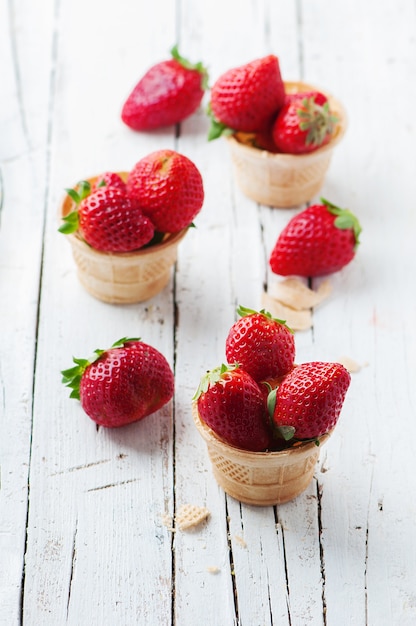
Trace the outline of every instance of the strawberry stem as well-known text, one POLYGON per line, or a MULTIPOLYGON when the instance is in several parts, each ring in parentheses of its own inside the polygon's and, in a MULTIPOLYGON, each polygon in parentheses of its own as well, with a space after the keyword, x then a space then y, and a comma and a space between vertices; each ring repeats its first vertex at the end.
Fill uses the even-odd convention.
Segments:
POLYGON ((239 305, 236 311, 239 316, 242 317, 255 314, 260 314, 267 318, 284 326, 291 332, 293 333, 293 330, 287 325, 285 320, 278 319, 273 317, 270 312, 264 309, 258 311, 239 305))
POLYGON ((299 128, 303 131, 307 131, 306 141, 306 145, 320 146, 328 135, 332 134, 335 123, 338 122, 338 118, 331 113, 328 102, 326 102, 322 105, 316 103, 314 97, 310 96, 302 99, 300 108, 296 109, 299 120, 299 128))
POLYGON ((170 51, 172 58, 182 65, 185 69, 194 70, 198 71, 201 75, 201 88, 204 92, 208 87, 208 72, 206 67, 200 61, 194 64, 184 57, 180 55, 177 44, 175 44, 170 51))

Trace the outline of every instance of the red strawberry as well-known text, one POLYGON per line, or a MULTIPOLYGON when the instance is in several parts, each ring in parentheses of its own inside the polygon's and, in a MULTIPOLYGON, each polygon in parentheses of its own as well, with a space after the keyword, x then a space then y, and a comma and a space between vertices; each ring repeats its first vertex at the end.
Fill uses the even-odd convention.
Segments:
POLYGON ((226 357, 229 364, 238 363, 240 367, 246 371, 259 383, 263 381, 280 377, 288 373, 293 367, 295 356, 295 345, 293 333, 283 321, 273 318, 270 313, 263 310, 258 312, 240 306, 237 311, 241 318, 233 324, 226 339, 226 357))
POLYGON ((285 92, 280 70, 278 58, 272 54, 241 66, 229 70, 219 77, 211 89, 211 98, 209 107, 213 122, 208 138, 215 139, 224 133, 229 134, 235 131, 256 132, 263 130, 269 125, 285 101, 285 92))
POLYGON ((359 222, 355 215, 347 209, 341 209, 321 198, 322 203, 310 206, 293 217, 280 234, 270 256, 270 265, 273 272, 282 276, 295 275, 311 277, 332 273, 338 271, 346 265, 354 258, 361 230, 359 222))
POLYGON ((196 111, 200 104, 207 86, 208 75, 206 70, 201 63, 192 64, 179 55, 176 45, 171 51, 172 59, 158 63, 149 69, 134 88, 124 104, 122 110, 121 117, 124 123, 131 128, 138 131, 150 130, 179 123, 196 111))
POLYGON ((192 221, 201 209, 204 199, 204 193, 202 176, 193 162, 183 155, 171 150, 159 150, 148 155, 140 160, 133 168, 129 174, 127 182, 127 189, 129 197, 138 203, 144 214, 150 218, 157 231, 174 233, 190 225, 192 221))
POLYGON ((126 192, 126 185, 122 177, 117 173, 108 171, 98 176, 96 180, 92 186, 92 190, 96 190, 98 188, 103 186, 110 187, 115 187, 119 189, 124 192, 126 192))
POLYGON ((78 231, 81 237, 92 247, 99 251, 116 253, 133 251, 141 248, 152 239, 154 232, 154 226, 149 218, 145 216, 135 201, 128 197, 127 193, 116 187, 99 186, 92 193, 90 182, 84 181, 78 185, 78 190, 67 190, 69 195, 74 201, 78 208, 64 217, 64 223, 58 230, 66 235, 78 231))
POLYGON ((331 113, 326 96, 318 92, 310 92, 303 94, 291 94, 279 112, 272 128, 273 141, 279 150, 284 153, 301 154, 313 152, 330 141, 337 118, 331 113))
POLYGON ((340 363, 311 362, 296 366, 284 379, 277 390, 272 391, 269 397, 269 410, 274 424, 286 440, 303 440, 316 439, 331 430, 337 423, 351 379, 349 372, 340 363))
POLYGON ((223 365, 207 373, 202 379, 194 398, 197 402, 197 406, 200 418, 225 442, 236 447, 256 452, 265 450, 272 446, 272 433, 263 393, 260 387, 248 373, 242 369, 234 366, 228 367, 223 365))
POLYGON ((72 389, 70 397, 80 400, 83 409, 92 420, 101 425, 112 428, 122 426, 142 419, 158 410, 172 398, 174 391, 174 376, 166 359, 159 351, 137 339, 122 338, 107 350, 96 350, 94 359, 90 360, 74 358, 75 367, 62 371, 62 382, 72 389))

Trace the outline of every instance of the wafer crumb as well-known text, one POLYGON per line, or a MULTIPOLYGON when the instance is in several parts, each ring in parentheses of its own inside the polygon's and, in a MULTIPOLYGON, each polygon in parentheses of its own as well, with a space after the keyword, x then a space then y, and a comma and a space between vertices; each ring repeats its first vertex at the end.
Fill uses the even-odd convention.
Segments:
POLYGON ((209 566, 208 568, 207 566, 207 571, 212 574, 218 574, 220 572, 220 568, 219 568, 215 566, 209 566))
POLYGON ((234 539, 241 547, 246 548, 247 546, 247 544, 243 537, 239 536, 240 535, 235 535, 234 539))
POLYGON ((329 280, 324 280, 316 291, 311 289, 303 282, 297 278, 288 278, 279 282, 275 282, 270 285, 268 292, 264 292, 262 298, 262 305, 275 317, 279 319, 285 320, 287 325, 294 331, 301 330, 306 330, 312 327, 312 309, 316 307, 328 297, 332 290, 329 280))
POLYGON ((279 282, 272 283, 269 288, 269 295, 280 302, 296 310, 303 310, 315 307, 328 297, 332 290, 329 280, 324 280, 320 285, 317 290, 310 289, 304 282, 297 278, 288 278, 279 282))
POLYGON ((210 516, 210 512, 207 508, 191 504, 185 504, 180 507, 177 513, 176 518, 176 522, 180 530, 190 530, 195 528, 203 522, 210 516))
POLYGON ((172 524, 172 518, 171 516, 168 512, 164 512, 161 516, 162 523, 169 531, 174 532, 175 530, 172 524))

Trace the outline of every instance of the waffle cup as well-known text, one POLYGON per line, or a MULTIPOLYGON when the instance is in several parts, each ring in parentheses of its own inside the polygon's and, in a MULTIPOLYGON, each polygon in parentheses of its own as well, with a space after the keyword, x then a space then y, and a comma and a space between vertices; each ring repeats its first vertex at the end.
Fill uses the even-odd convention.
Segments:
MULTIPOLYGON (((67 236, 70 242, 79 280, 85 289, 93 296, 102 301, 113 304, 128 304, 146 301, 160 292, 169 282, 171 275, 171 268, 176 262, 178 245, 185 236, 189 228, 185 228, 177 233, 171 234, 166 234, 162 242, 130 253, 109 253, 96 250, 89 245, 76 233, 67 236)), ((64 216, 74 210, 74 203, 70 196, 66 196, 62 203, 60 215, 64 216)), ((120 175, 125 179, 127 174, 121 171, 120 175)), ((92 185, 96 178, 87 179, 92 185)))
MULTIPOLYGON (((277 208, 289 208, 298 206, 309 201, 318 193, 322 186, 330 163, 334 147, 340 142, 346 130, 347 124, 347 118, 345 110, 339 101, 329 94, 319 90, 327 96, 331 112, 338 118, 331 141, 327 144, 311 153, 298 155, 278 153, 274 153, 253 147, 243 141, 250 141, 254 136, 241 133, 227 137, 230 150, 234 173, 237 183, 243 193, 252 200, 264 205, 277 208)), ((293 93, 311 91, 316 91, 317 87, 301 82, 285 82, 286 93, 293 93)))
POLYGON ((215 434, 200 418, 195 401, 192 406, 193 419, 198 430, 206 444, 215 479, 225 492, 237 500, 252 505, 261 506, 282 504, 293 499, 302 493, 308 486, 312 480, 319 455, 321 445, 327 441, 331 433, 327 433, 319 438, 320 446, 313 442, 299 443, 282 451, 270 452, 251 452, 231 446, 219 439, 215 434))

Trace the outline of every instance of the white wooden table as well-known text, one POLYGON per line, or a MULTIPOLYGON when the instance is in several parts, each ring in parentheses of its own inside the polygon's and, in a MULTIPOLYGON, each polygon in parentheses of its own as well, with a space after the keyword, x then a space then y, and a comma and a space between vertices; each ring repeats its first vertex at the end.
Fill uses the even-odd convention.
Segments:
POLYGON ((303 625, 408 626, 416 624, 416 394, 415 197, 416 12, 412 0, 289 1, 247 0, 174 1, 3 0, 0 4, 0 171, 4 197, 0 215, 0 292, 1 314, 0 373, 0 624, 6 626, 160 626, 303 625), (273 210, 246 199, 234 184, 225 141, 206 142, 208 121, 203 108, 178 128, 139 134, 126 129, 119 117, 122 102, 138 79, 154 63, 167 57, 175 41, 185 57, 208 64, 212 83, 224 70, 272 52, 279 57, 285 80, 302 79, 328 89, 344 103, 349 115, 349 130, 335 154, 321 195, 356 212, 363 227, 361 248, 352 264, 331 278, 332 296, 315 312, 312 330, 296 333, 297 361, 336 360, 344 354, 365 367, 354 375, 337 431, 322 450, 315 478, 305 493, 284 506, 259 508, 247 506, 225 496, 214 481, 204 443, 191 422, 191 398, 203 371, 224 361, 224 340, 239 304, 260 309, 263 289, 277 278, 268 271, 267 259, 279 231, 297 210, 273 210), (184 153, 196 163, 204 178, 206 201, 193 229, 181 245, 171 284, 150 302, 128 306, 109 306, 90 297, 78 283, 69 244, 57 230, 57 210, 65 189, 81 179, 109 169, 126 170, 151 151, 164 147, 184 153), (176 371, 175 401, 144 422, 113 431, 95 427, 61 384, 60 371, 70 366, 73 356, 89 357, 95 348, 105 348, 122 336, 138 336, 163 352, 176 371), (165 523, 185 502, 208 507, 210 519, 194 532, 171 532, 165 523))

